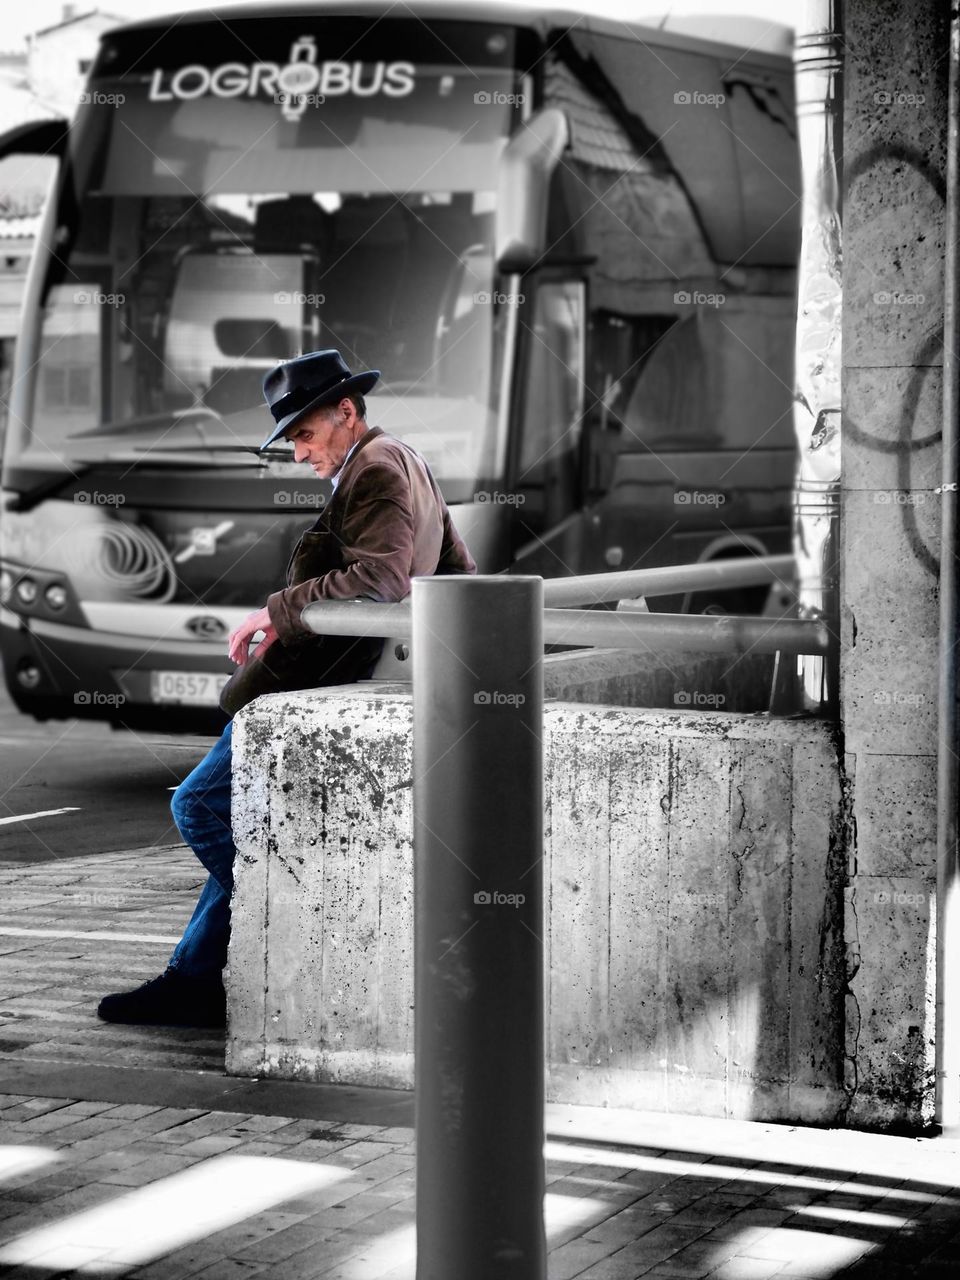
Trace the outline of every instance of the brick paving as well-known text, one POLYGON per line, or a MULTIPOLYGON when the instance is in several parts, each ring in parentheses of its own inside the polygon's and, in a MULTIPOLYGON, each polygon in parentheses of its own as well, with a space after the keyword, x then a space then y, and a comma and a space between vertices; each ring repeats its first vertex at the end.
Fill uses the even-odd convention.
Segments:
POLYGON ((97 1001, 109 991, 129 989, 161 972, 191 912, 206 876, 187 847, 173 846, 30 864, 0 863, 0 1059, 72 1061, 129 1067, 168 1067, 223 1071, 223 1032, 184 1028, 132 1028, 101 1023, 95 1016, 97 1001))
MULTIPOLYGON (((158 973, 190 911, 200 880, 188 850, 171 848, 0 869, 0 1275, 36 1280, 57 1276, 128 1276, 146 1280, 234 1280, 251 1275, 289 1280, 415 1280, 414 1150, 410 1096, 394 1091, 230 1079, 222 1074, 223 1034, 183 1029, 109 1027, 94 1016, 102 992, 158 973)), ((842 1276, 865 1280, 960 1276, 960 1143, 550 1105, 547 1112, 547 1224, 550 1280, 636 1280, 640 1277, 727 1280, 842 1276)))

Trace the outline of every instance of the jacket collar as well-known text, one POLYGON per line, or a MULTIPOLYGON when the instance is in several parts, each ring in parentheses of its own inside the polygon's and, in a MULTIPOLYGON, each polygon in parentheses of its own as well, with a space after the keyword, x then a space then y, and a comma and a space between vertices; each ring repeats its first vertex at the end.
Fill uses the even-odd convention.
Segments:
POLYGON ((340 470, 336 475, 336 484, 334 490, 334 496, 336 495, 364 447, 372 440, 384 434, 381 427, 371 427, 357 441, 340 470))

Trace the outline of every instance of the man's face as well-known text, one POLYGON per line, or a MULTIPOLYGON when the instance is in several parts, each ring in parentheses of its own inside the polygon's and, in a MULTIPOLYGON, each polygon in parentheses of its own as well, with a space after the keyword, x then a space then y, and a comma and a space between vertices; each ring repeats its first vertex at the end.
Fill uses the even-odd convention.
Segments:
POLYGON ((286 433, 286 439, 294 444, 294 457, 296 462, 304 462, 311 466, 317 476, 323 478, 330 478, 339 470, 356 438, 355 426, 356 417, 352 402, 344 400, 335 406, 325 406, 308 415, 286 433))

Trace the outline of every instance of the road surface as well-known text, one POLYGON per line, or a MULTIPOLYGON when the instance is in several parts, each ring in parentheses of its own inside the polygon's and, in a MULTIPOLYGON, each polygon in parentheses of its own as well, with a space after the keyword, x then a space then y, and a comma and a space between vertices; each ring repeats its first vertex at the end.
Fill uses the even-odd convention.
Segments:
POLYGON ((0 859, 33 863, 62 857, 181 843, 169 811, 170 792, 203 757, 214 738, 115 731, 101 723, 73 720, 38 723, 16 711, 0 681, 0 859))

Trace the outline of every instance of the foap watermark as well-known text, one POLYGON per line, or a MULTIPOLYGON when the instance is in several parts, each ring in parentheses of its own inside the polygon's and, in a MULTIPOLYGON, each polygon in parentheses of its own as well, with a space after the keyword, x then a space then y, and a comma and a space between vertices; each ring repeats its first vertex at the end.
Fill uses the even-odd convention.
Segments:
POLYGON ((510 894, 497 891, 480 890, 474 893, 473 900, 475 905, 508 905, 517 908, 525 902, 525 895, 521 893, 510 894))
POLYGON ((874 704, 885 706, 898 706, 919 707, 927 701, 925 693, 899 690, 892 690, 880 689, 874 691, 874 704))
POLYGON ((474 93, 473 100, 475 105, 484 106, 491 105, 500 106, 523 107, 527 101, 527 95, 520 93, 509 93, 497 90, 490 91, 481 90, 474 93))
POLYGON ((117 107, 122 106, 126 100, 124 93, 105 93, 97 90, 80 92, 78 99, 79 105, 105 105, 117 107))
POLYGON ((73 293, 73 301, 75 305, 90 305, 120 307, 124 305, 126 300, 124 293, 106 293, 96 290, 78 290, 73 293))
POLYGON ((274 303, 278 305, 296 304, 302 306, 320 306, 325 304, 325 295, 321 293, 310 293, 281 291, 274 294, 274 303))
POLYGON ((674 92, 673 99, 675 105, 703 105, 717 108, 725 103, 727 97, 722 93, 706 93, 694 90, 682 90, 674 92))
POLYGON ((126 500, 125 494, 113 492, 102 492, 98 490, 93 491, 77 491, 73 496, 74 503, 80 505, 105 506, 123 506, 126 500))
POLYGON ((883 505, 914 506, 922 505, 926 500, 926 494, 922 492, 909 492, 901 490, 893 490, 891 491, 878 491, 874 493, 873 498, 875 504, 883 505))
POLYGON ((878 91, 872 96, 876 105, 918 107, 926 104, 926 94, 897 90, 895 91, 878 91))
POLYGON ((76 706, 111 706, 118 707, 123 705, 126 700, 125 695, 117 693, 107 693, 96 690, 90 691, 82 690, 74 694, 73 701, 76 706))
POLYGON ((281 91, 275 94, 273 100, 274 104, 286 108, 298 108, 302 110, 308 107, 323 106, 326 100, 325 95, 311 92, 302 93, 281 91))
POLYGON ((279 506, 321 508, 326 504, 325 494, 319 492, 306 490, 279 490, 274 493, 274 505, 279 506))
POLYGON ((691 490, 679 490, 674 493, 674 505, 704 506, 722 506, 726 501, 726 494, 715 491, 691 490))
POLYGON ((689 901, 694 905, 718 908, 724 905, 726 900, 725 895, 717 891, 701 891, 689 890, 687 896, 689 901))
POLYGON ((499 491, 477 491, 473 496, 474 503, 494 505, 522 505, 525 501, 525 495, 518 493, 507 493, 499 491))
POLYGON ((524 705, 527 696, 517 693, 505 693, 497 690, 491 691, 480 691, 474 692, 473 699, 475 705, 517 706, 524 705))
POLYGON ((475 305, 523 305, 525 298, 524 293, 503 293, 496 291, 491 292, 485 291, 480 291, 473 294, 473 301, 475 305))
POLYGON ((879 890, 873 893, 873 901, 882 905, 915 906, 920 906, 927 901, 928 895, 924 893, 886 890, 879 890))
POLYGON ((80 891, 70 895, 69 901, 75 906, 89 908, 112 907, 119 907, 126 902, 126 895, 115 892, 93 891, 80 891))
POLYGON ((718 308, 726 303, 726 295, 719 292, 706 292, 698 290, 677 290, 672 297, 675 305, 683 305, 708 306, 718 308))
POLYGON ((699 706, 722 707, 726 701, 725 695, 718 693, 709 693, 697 690, 690 691, 686 690, 679 690, 674 694, 673 703, 678 706, 699 706))
POLYGON ((873 293, 873 304, 884 306, 895 305, 905 306, 924 305, 926 300, 924 293, 915 293, 896 290, 884 290, 873 293))

